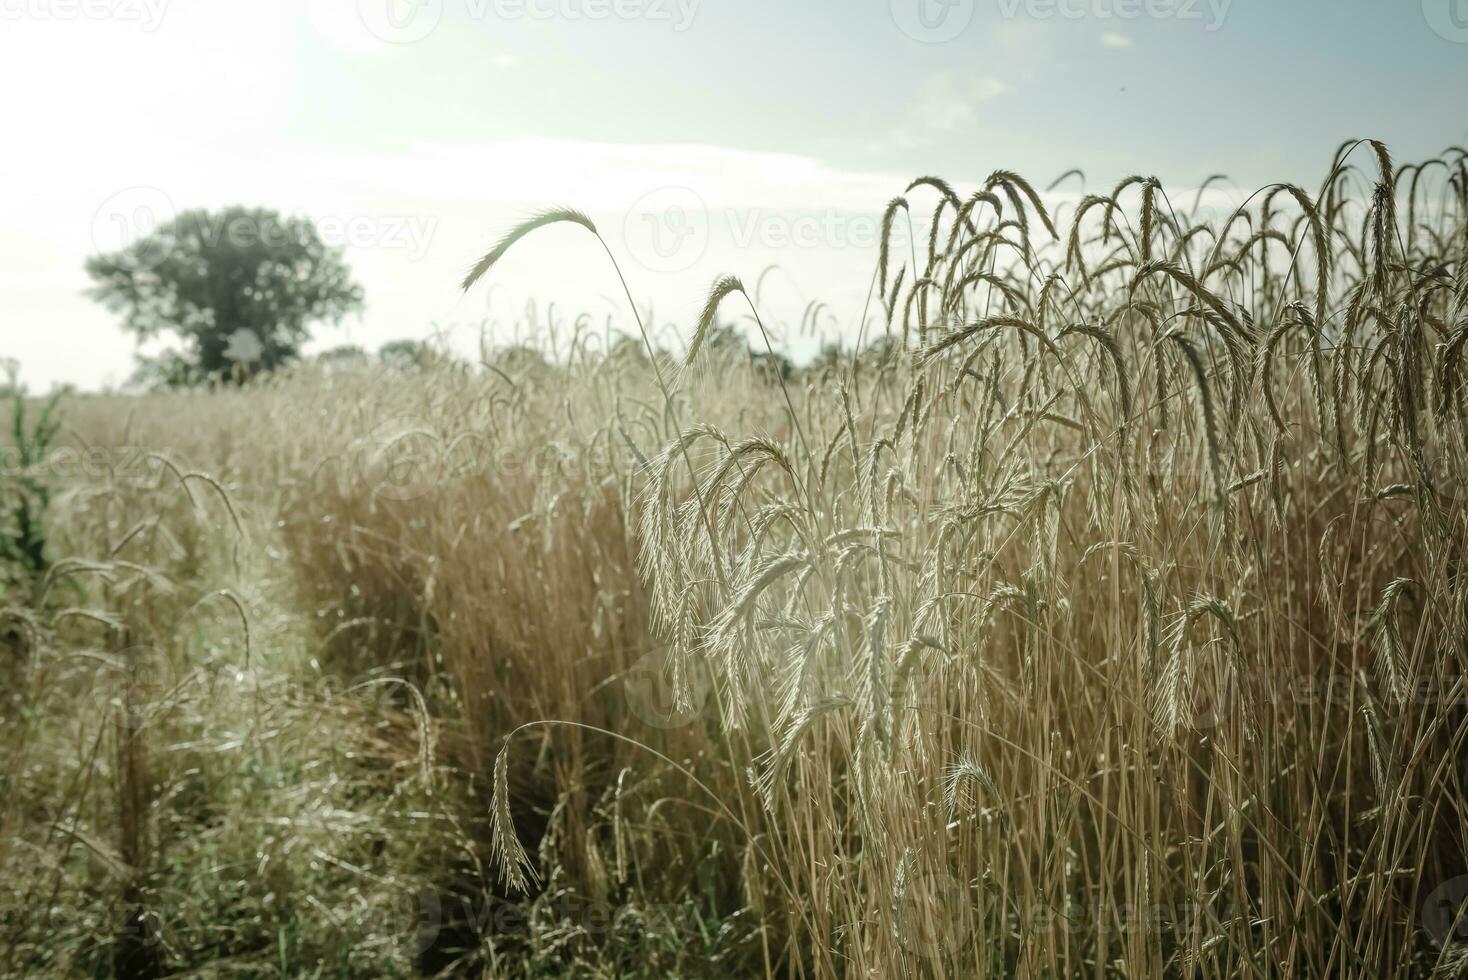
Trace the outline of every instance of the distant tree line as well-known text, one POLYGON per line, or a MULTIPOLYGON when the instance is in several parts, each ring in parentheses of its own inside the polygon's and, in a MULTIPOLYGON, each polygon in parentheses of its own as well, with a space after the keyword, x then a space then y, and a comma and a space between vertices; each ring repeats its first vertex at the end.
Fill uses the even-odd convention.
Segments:
MULTIPOLYGON (((121 250, 89 258, 85 268, 94 284, 87 294, 122 316, 123 326, 141 341, 172 336, 179 344, 151 357, 140 356, 133 383, 149 388, 176 388, 208 383, 238 383, 296 361, 315 324, 336 324, 364 307, 364 291, 354 280, 340 248, 327 246, 309 218, 283 216, 267 209, 234 206, 217 211, 188 210, 121 250)), ((752 348, 737 326, 714 326, 705 342, 708 353, 745 359, 768 381, 787 381, 801 373, 785 355, 752 348)), ((422 368, 450 357, 427 342, 397 339, 376 352, 379 364, 396 369, 422 368)), ((327 370, 349 370, 373 363, 365 348, 345 344, 316 355, 316 363, 327 370)), ((534 348, 517 346, 499 351, 495 364, 513 371, 547 362, 534 348)), ((841 348, 828 346, 805 371, 827 371, 841 361, 841 348)), ((641 344, 628 342, 619 355, 645 357, 641 344)), ((867 350, 891 356, 885 337, 867 350)))

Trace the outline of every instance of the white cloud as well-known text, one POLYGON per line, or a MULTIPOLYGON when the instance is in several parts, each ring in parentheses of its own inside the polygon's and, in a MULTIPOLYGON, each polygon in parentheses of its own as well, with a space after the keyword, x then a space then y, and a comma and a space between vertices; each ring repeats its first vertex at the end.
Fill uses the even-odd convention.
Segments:
POLYGON ((873 144, 874 149, 898 148, 905 149, 930 145, 935 138, 956 132, 978 121, 981 105, 1013 91, 1011 86, 1003 80, 990 76, 972 76, 956 72, 948 72, 931 76, 921 84, 907 113, 903 124, 891 132, 887 138, 873 144))
POLYGON ((1116 32, 1107 31, 1100 34, 1100 41, 1103 46, 1114 49, 1131 49, 1134 45, 1133 39, 1130 36, 1116 32))
POLYGON ((710 206, 810 207, 814 200, 824 207, 867 207, 886 199, 899 176, 841 170, 809 156, 697 144, 629 144, 525 137, 482 144, 421 144, 404 154, 316 153, 300 161, 294 172, 298 181, 308 181, 323 194, 353 188, 355 192, 437 202, 476 202, 528 208, 562 201, 584 209, 622 209, 649 191, 670 186, 694 189, 710 206))
POLYGON ((388 48, 388 44, 369 30, 356 3, 339 0, 304 0, 305 17, 318 36, 330 46, 351 54, 364 55, 375 54, 388 48))
POLYGON ((1001 25, 995 30, 995 37, 1001 47, 1010 50, 1032 51, 1034 46, 1042 42, 1049 32, 1044 22, 1011 20, 1001 25))
POLYGON ((1010 86, 1001 80, 989 76, 969 77, 951 73, 931 77, 923 83, 912 111, 914 120, 925 129, 938 133, 952 132, 974 121, 978 112, 978 106, 1010 91, 1010 86))

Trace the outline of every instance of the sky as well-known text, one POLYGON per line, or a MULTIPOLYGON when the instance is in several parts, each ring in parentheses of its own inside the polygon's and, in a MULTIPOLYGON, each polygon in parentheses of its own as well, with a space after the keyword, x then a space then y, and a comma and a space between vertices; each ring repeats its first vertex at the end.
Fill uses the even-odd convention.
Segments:
POLYGON ((686 326, 714 278, 727 272, 761 283, 760 304, 794 353, 815 343, 791 329, 810 300, 828 302, 823 329, 837 332, 857 322, 870 285, 881 208, 915 176, 932 173, 971 188, 996 168, 1016 170, 1040 185, 1077 166, 1093 192, 1140 172, 1181 193, 1220 172, 1233 199, 1271 180, 1317 186, 1341 140, 1369 136, 1385 140, 1399 160, 1421 159, 1468 138, 1460 101, 1468 86, 1468 0, 377 0, 0 0, 0 70, 8 151, 0 159, 0 357, 16 358, 32 391, 64 383, 92 390, 126 381, 138 349, 115 315, 86 297, 85 258, 125 245, 181 209, 243 204, 310 216, 344 252, 366 294, 366 310, 337 327, 319 326, 310 350, 433 336, 467 352, 486 330, 496 343, 525 332, 527 303, 627 325, 626 300, 606 254, 582 228, 551 228, 524 243, 472 294, 457 290, 464 269, 510 225, 549 204, 581 208, 598 223, 639 304, 651 304, 657 323, 686 326))

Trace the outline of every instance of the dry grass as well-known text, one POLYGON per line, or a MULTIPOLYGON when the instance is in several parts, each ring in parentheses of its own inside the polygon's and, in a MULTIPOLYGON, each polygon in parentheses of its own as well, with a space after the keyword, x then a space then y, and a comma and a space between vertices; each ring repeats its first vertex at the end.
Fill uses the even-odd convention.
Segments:
MULTIPOLYGON (((35 636, 15 659, 26 722, 11 725, 0 865, 30 883, 0 919, 0 965, 17 975, 117 963, 124 912, 150 917, 168 968, 240 963, 242 975, 434 972, 479 976, 1449 976, 1468 958, 1465 756, 1468 714, 1462 351, 1468 332, 1468 172, 1458 149, 1430 168, 1395 168, 1382 146, 1344 146, 1320 191, 1270 187, 1237 213, 1176 210, 1164 186, 1142 177, 1051 212, 1023 177, 999 170, 966 199, 936 177, 918 180, 886 212, 936 216, 911 249, 883 246, 870 344, 781 382, 746 352, 706 344, 721 310, 749 313, 758 350, 770 337, 738 279, 717 282, 684 359, 598 336, 577 320, 568 351, 487 353, 484 366, 440 365, 419 376, 303 372, 243 392, 139 399, 131 422, 109 402, 65 406, 90 443, 166 447, 171 461, 138 487, 73 487, 112 502, 65 502, 53 553, 83 556, 99 570, 69 598, 20 610, 35 636), (139 717, 126 699, 73 727, 63 706, 87 695, 77 651, 107 646, 125 669, 128 649, 240 681, 139 717), (39 891, 100 909, 110 931, 38 938, 25 921, 39 891), (432 888, 441 926, 419 943, 413 914, 369 915, 432 888), (199 885, 215 867, 238 867, 226 896, 199 885), (185 460, 219 479, 182 478, 185 460)), ((530 249, 557 211, 511 233, 470 275, 482 279, 508 247, 530 249)))

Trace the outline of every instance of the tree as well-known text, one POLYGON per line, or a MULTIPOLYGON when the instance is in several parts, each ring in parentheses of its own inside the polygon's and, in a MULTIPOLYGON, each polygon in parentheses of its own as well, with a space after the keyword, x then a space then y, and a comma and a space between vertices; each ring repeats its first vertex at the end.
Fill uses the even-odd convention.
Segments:
POLYGON ((405 370, 426 365, 431 360, 431 352, 426 344, 418 340, 400 339, 384 343, 378 350, 378 359, 386 366, 400 370, 405 370))
POLYGON ((294 358, 314 322, 339 323, 347 314, 362 309, 363 290, 353 281, 340 249, 325 245, 313 223, 302 217, 285 218, 268 210, 233 207, 217 212, 189 210, 123 250, 90 258, 85 268, 96 284, 88 295, 124 316, 124 326, 143 340, 173 332, 183 341, 184 351, 164 355, 165 364, 146 363, 141 376, 167 385, 244 377, 261 370, 271 370, 294 358))

